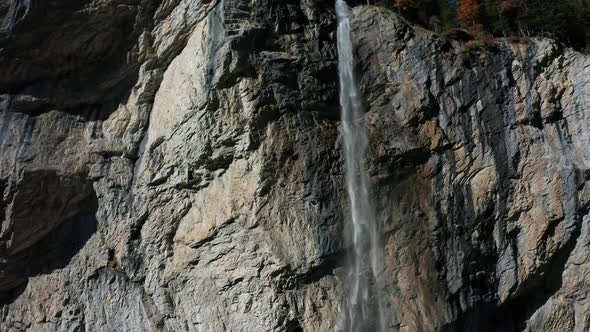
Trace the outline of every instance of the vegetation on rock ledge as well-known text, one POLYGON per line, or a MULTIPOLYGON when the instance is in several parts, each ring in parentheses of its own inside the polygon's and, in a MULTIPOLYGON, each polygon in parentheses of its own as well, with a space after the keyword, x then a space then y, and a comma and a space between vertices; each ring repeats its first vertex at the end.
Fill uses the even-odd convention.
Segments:
POLYGON ((400 12, 406 19, 440 33, 448 33, 458 28, 462 29, 472 35, 477 39, 488 39, 488 36, 517 38, 538 36, 554 38, 578 50, 590 51, 590 0, 564 0, 560 1, 548 0, 380 0, 375 2, 400 12))

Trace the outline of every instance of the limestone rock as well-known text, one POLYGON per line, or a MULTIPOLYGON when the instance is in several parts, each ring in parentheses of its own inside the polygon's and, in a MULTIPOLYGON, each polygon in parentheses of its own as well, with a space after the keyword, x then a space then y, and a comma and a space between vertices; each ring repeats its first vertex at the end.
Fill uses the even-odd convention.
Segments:
MULTIPOLYGON (((347 195, 344 189, 339 118, 334 15, 331 2, 316 0, 198 0, 134 1, 100 0, 39 2, 6 0, 0 7, 0 331, 334 331, 342 327, 345 258, 348 247, 347 195)), ((476 50, 407 26, 392 12, 372 6, 357 6, 354 11, 355 54, 366 106, 371 145, 368 161, 385 248, 384 272, 393 331, 499 330, 508 331, 586 331, 590 326, 589 278, 590 130, 590 58, 546 39, 533 39, 529 44, 512 44, 500 39, 494 48, 476 50)))

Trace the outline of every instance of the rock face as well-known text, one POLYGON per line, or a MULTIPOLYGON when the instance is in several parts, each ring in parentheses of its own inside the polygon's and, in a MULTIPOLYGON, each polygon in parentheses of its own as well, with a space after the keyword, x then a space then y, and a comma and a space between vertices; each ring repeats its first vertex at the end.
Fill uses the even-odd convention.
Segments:
MULTIPOLYGON (((7 0, 0 4, 0 331, 334 331, 342 327, 343 269, 348 243, 347 197, 344 188, 337 89, 335 19, 331 2, 316 0, 149 0, 135 1, 99 0, 42 2, 7 0)), ((501 40, 492 49, 478 50, 407 27, 393 12, 370 6, 355 7, 354 33, 359 74, 365 99, 371 144, 368 160, 385 249, 384 274, 394 331, 587 331, 590 327, 590 134, 590 57, 566 49, 551 40, 535 39, 526 44, 511 44, 501 40)))

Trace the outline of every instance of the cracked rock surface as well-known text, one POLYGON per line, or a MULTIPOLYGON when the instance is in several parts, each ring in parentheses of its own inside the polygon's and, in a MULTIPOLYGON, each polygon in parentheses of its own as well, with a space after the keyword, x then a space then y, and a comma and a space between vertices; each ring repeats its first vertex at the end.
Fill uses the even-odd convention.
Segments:
MULTIPOLYGON (((330 0, 111 0, 57 1, 3 0, 0 11, 0 331, 334 331, 342 327, 345 254, 349 248, 348 201, 343 179, 337 77, 336 23, 330 0)), ((463 44, 410 28, 392 12, 372 6, 357 6, 354 10, 353 32, 358 75, 363 90, 371 145, 367 157, 385 248, 384 275, 393 331, 587 331, 590 327, 590 58, 547 39, 534 39, 523 45, 500 40, 490 49, 467 49, 463 44)))

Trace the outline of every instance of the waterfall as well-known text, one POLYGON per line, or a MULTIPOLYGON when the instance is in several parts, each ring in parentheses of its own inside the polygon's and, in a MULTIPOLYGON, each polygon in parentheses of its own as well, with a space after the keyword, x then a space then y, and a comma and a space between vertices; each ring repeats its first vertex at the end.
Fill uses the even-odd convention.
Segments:
POLYGON ((338 45, 338 64, 340 84, 340 102, 344 147, 346 186, 350 202, 350 217, 352 224, 352 240, 353 254, 350 260, 346 292, 347 317, 345 318, 346 330, 351 332, 372 331, 386 331, 386 325, 383 304, 384 300, 380 293, 382 286, 382 251, 379 239, 377 222, 370 195, 368 177, 365 162, 365 156, 368 145, 367 129, 365 125, 360 91, 355 78, 353 51, 350 23, 351 10, 344 0, 336 0, 336 11, 338 23, 337 35, 338 45))

